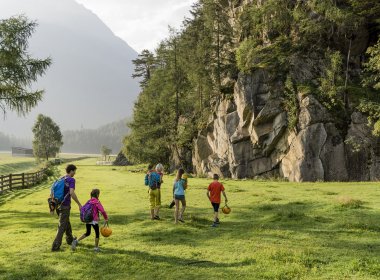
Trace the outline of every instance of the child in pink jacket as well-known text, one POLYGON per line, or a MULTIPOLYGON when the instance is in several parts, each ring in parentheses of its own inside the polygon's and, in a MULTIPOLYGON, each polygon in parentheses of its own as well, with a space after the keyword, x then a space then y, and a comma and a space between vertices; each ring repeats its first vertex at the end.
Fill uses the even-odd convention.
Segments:
POLYGON ((86 224, 86 233, 82 235, 79 239, 73 241, 72 245, 72 249, 75 250, 79 242, 80 241, 89 236, 90 236, 91 232, 91 226, 94 230, 96 235, 95 240, 95 246, 94 250, 98 252, 100 251, 99 246, 99 236, 100 238, 99 231, 99 212, 100 212, 105 220, 105 223, 109 222, 108 221, 108 216, 99 200, 100 190, 98 189, 93 189, 91 192, 91 198, 88 202, 93 206, 92 210, 93 216, 93 221, 89 223, 86 224))

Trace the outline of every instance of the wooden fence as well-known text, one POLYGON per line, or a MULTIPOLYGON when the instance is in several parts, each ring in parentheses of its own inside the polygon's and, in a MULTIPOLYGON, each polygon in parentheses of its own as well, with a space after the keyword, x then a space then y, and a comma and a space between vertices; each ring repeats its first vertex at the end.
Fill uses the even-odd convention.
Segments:
POLYGON ((43 169, 39 171, 34 173, 8 174, 10 175, 0 175, 0 193, 1 193, 6 190, 23 189, 29 188, 34 186, 43 181, 46 170, 47 169, 43 169))

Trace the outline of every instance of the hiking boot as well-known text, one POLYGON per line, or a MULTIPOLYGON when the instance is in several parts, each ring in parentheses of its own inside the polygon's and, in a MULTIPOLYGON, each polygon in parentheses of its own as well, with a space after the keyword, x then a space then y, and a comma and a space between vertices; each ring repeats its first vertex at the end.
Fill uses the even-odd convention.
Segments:
POLYGON ((74 251, 75 251, 78 244, 78 240, 76 239, 74 239, 71 245, 71 249, 74 251))
POLYGON ((158 216, 154 216, 154 220, 160 220, 160 217, 158 216))
POLYGON ((210 226, 213 227, 217 227, 217 224, 215 222, 210 226))
POLYGON ((216 221, 214 223, 218 225, 220 224, 220 223, 219 219, 216 219, 216 221))
POLYGON ((185 223, 185 222, 182 218, 177 220, 181 221, 179 222, 185 223))
POLYGON ((78 238, 76 236, 72 236, 70 237, 66 237, 66 241, 68 245, 72 245, 72 242, 78 238))
POLYGON ((95 247, 94 250, 94 252, 100 252, 100 248, 99 247, 95 247))

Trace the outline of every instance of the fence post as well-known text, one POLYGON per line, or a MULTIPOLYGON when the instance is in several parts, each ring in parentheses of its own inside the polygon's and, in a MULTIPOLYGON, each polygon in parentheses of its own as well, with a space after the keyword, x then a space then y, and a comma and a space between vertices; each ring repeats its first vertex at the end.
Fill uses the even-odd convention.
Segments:
POLYGON ((12 174, 10 174, 9 177, 9 189, 12 190, 12 174))
POLYGON ((22 187, 24 190, 25 186, 25 173, 22 173, 22 187))
POLYGON ((3 191, 3 184, 4 186, 3 182, 3 178, 4 178, 2 174, 1 176, 1 183, 0 181, 1 187, 1 191, 3 191))

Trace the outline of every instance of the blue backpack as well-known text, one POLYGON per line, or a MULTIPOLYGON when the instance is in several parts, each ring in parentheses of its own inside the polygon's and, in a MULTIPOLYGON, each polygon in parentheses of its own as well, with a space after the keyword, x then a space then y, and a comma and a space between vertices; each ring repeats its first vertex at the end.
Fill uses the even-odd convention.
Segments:
POLYGON ((153 190, 158 188, 161 184, 161 177, 158 173, 154 172, 150 172, 152 173, 146 174, 145 179, 145 185, 150 187, 153 190))
POLYGON ((64 176, 54 182, 51 188, 51 194, 55 200, 56 199, 59 202, 57 203, 62 203, 65 197, 64 196, 64 190, 66 181, 64 176))

